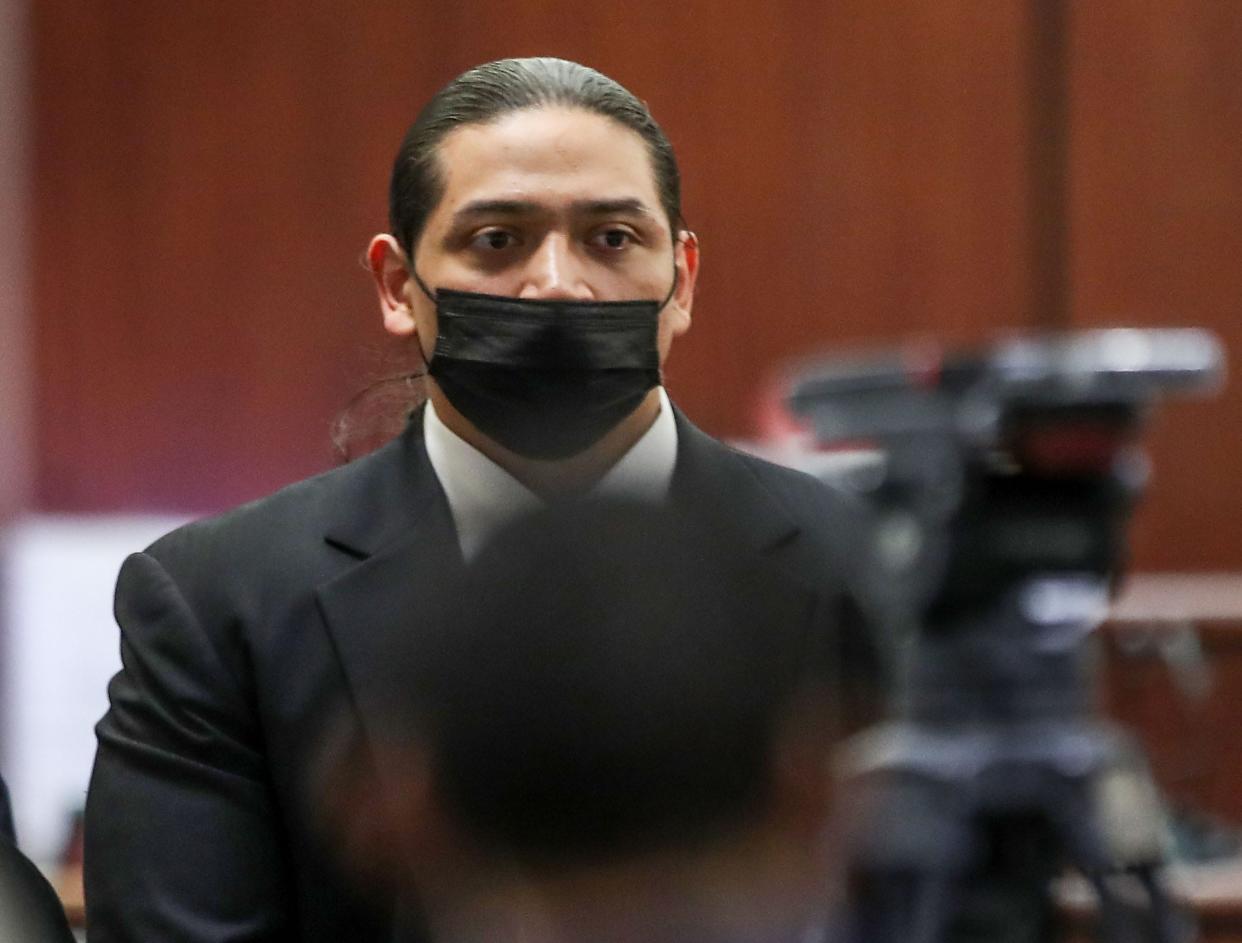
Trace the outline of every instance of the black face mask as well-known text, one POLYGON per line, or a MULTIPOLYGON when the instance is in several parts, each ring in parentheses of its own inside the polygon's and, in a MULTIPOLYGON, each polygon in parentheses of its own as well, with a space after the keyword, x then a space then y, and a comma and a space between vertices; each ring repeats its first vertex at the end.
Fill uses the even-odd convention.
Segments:
POLYGON ((483 433, 515 454, 538 459, 561 459, 577 454, 595 443, 639 406, 647 393, 661 382, 657 338, 659 313, 672 296, 676 281, 664 301, 585 302, 570 300, 532 300, 440 289, 433 296, 415 275, 420 288, 437 304, 438 333, 429 371, 451 404, 483 433))

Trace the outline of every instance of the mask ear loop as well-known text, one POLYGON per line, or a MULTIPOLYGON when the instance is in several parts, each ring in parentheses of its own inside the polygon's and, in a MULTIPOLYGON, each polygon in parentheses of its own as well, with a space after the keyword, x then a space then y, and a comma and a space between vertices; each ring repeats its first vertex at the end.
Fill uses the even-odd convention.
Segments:
MULTIPOLYGON (((415 269, 411 252, 408 269, 411 277, 422 292, 433 304, 438 304, 437 300, 435 296, 428 288, 415 269)), ((423 375, 430 374, 430 363, 422 347, 421 341, 416 341, 415 345, 417 348, 423 364, 423 375)))
POLYGON ((431 292, 423 281, 419 276, 414 268, 412 258, 409 269, 411 276, 417 285, 423 293, 433 304, 438 302, 435 295, 431 292))

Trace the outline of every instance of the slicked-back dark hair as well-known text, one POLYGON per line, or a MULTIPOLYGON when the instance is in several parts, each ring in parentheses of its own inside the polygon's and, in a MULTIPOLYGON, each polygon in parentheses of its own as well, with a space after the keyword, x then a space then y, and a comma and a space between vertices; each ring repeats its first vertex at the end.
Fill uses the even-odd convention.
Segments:
POLYGON ((552 106, 576 108, 607 117, 640 135, 647 147, 660 200, 674 233, 682 222, 679 172, 670 142, 643 102, 614 80, 589 67, 563 59, 540 57, 505 59, 481 65, 464 72, 438 92, 424 108, 403 139, 394 164, 389 193, 389 218, 391 233, 410 257, 428 218, 443 195, 444 184, 437 160, 439 145, 450 132, 461 127, 492 122, 508 114, 525 109, 552 106))

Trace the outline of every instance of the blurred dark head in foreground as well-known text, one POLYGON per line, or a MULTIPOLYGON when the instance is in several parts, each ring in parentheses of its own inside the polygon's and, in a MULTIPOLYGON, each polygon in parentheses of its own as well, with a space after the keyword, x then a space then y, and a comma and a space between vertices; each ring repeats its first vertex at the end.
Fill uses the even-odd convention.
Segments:
POLYGON ((797 936, 826 898, 823 827, 830 802, 827 762, 834 719, 827 688, 815 675, 810 615, 803 597, 708 533, 667 511, 645 506, 589 503, 562 506, 520 522, 500 534, 468 569, 449 618, 411 626, 408 649, 393 658, 403 682, 391 705, 392 725, 365 764, 357 758, 333 778, 336 825, 357 860, 415 888, 440 938, 615 939, 640 935, 683 940, 797 936))
POLYGON ((6 943, 73 943, 74 938, 57 894, 33 863, 28 860, 6 835, 0 834, 0 939, 6 943))

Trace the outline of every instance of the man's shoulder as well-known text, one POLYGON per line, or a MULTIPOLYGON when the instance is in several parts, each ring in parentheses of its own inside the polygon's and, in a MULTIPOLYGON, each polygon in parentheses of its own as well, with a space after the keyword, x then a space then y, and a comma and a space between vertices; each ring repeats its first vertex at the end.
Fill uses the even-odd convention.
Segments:
POLYGON ((747 487, 766 495, 779 504, 795 520, 834 521, 858 516, 863 510, 861 503, 855 496, 807 472, 763 457, 711 436, 694 426, 682 415, 679 422, 679 433, 686 448, 694 454, 693 463, 700 465, 726 465, 736 472, 728 476, 733 489, 747 487))
POLYGON ((757 456, 728 445, 737 461, 744 465, 760 487, 780 505, 806 538, 810 539, 844 569, 853 569, 845 563, 859 551, 859 541, 866 535, 867 510, 857 496, 807 472, 757 456))
POLYGON ((219 555, 221 563, 245 555, 247 548, 262 548, 268 554, 287 553, 300 546, 319 546, 334 523, 362 512, 366 503, 377 503, 394 497, 406 451, 399 439, 366 456, 283 487, 274 492, 228 510, 187 523, 156 540, 145 552, 163 560, 174 560, 188 553, 197 559, 219 555))
POLYGON ((708 436, 683 418, 678 427, 689 471, 676 492, 681 501, 734 521, 760 540, 783 547, 781 558, 800 572, 811 573, 824 585, 865 586, 864 574, 870 554, 871 513, 857 495, 809 473, 765 458, 708 436))
POLYGON ((788 493, 791 497, 807 500, 845 501, 854 504, 854 499, 844 491, 803 470, 761 456, 732 445, 720 443, 728 449, 765 485, 775 490, 788 493))

